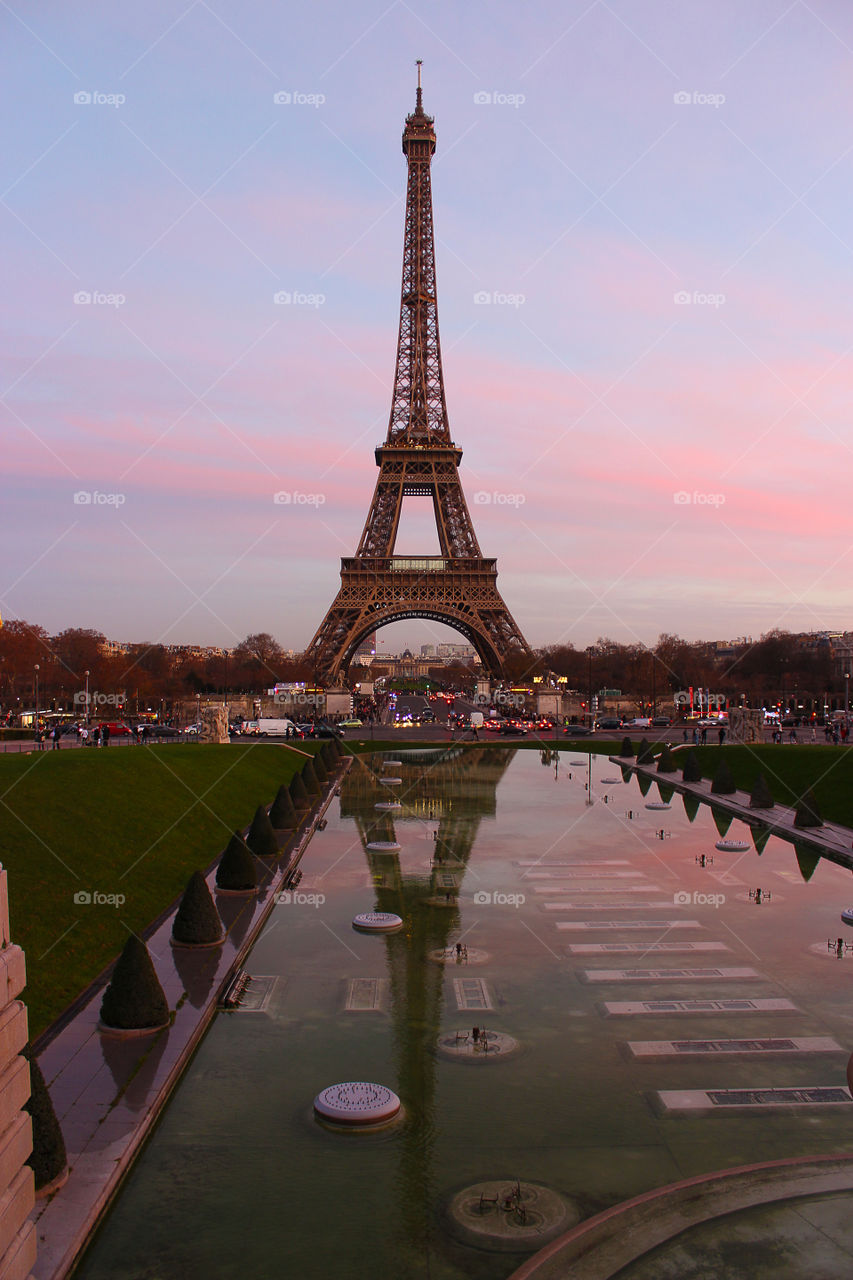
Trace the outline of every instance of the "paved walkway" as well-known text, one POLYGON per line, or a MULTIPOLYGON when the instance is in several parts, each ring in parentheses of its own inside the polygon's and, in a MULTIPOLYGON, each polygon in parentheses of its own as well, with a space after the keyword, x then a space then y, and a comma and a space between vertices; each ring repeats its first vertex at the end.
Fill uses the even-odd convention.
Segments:
MULTIPOLYGON (((65 1187, 48 1199, 37 1203, 33 1216, 38 1234, 38 1261, 32 1273, 36 1280, 59 1280, 66 1276, 175 1085, 215 1013, 221 995, 248 952, 274 906, 276 892, 299 861, 339 783, 336 773, 324 798, 292 836, 287 838, 277 863, 271 867, 259 862, 262 890, 252 899, 217 896, 217 905, 228 935, 222 946, 197 952, 170 946, 173 912, 146 941, 174 1017, 171 1025, 159 1034, 125 1040, 98 1031, 98 1019, 104 989, 100 988, 38 1056, 63 1131, 71 1172, 65 1187)), ((215 867, 206 878, 212 890, 215 882, 215 867)))

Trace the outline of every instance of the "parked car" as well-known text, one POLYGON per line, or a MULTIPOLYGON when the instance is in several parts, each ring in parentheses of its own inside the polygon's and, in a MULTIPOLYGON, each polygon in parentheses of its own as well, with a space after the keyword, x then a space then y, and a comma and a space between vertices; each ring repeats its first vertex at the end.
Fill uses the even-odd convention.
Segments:
POLYGON ((145 724, 140 726, 138 735, 142 741, 146 741, 158 739, 177 738, 181 737, 181 731, 177 728, 172 726, 157 724, 145 724))

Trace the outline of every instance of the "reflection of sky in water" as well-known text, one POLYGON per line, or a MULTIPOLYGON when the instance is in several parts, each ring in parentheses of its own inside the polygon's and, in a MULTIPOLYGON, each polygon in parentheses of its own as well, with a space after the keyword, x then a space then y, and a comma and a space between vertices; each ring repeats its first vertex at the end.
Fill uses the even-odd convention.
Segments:
POLYGON ((850 1149, 853 1123, 849 1109, 662 1115, 655 1091, 842 1085, 853 1029, 849 998, 853 952, 838 960, 825 943, 845 931, 838 914, 852 897, 849 871, 810 857, 771 837, 758 855, 750 830, 736 819, 724 834, 750 841, 747 853, 718 853, 719 830, 708 807, 688 809, 676 793, 670 810, 649 810, 638 783, 601 758, 593 762, 592 790, 576 749, 558 756, 477 748, 451 757, 397 751, 401 812, 376 810, 389 791, 376 780, 382 770, 357 760, 323 831, 309 845, 300 889, 306 901, 277 907, 246 965, 251 973, 279 976, 266 1013, 218 1016, 80 1273, 84 1277, 390 1274, 448 1280, 508 1275, 519 1257, 479 1252, 454 1242, 443 1227, 442 1204, 459 1188, 494 1176, 538 1181, 564 1190, 588 1214, 649 1188, 712 1169, 796 1155, 850 1149), (313 1123, 310 1101, 322 1087, 344 1079, 375 1079, 401 1094, 406 1123, 377 1136, 332 1135, 313 1123), (832 1037, 845 1052, 637 1059, 627 1042, 832 1037), (435 1053, 437 1035, 476 1024, 505 1031, 522 1043, 519 1055, 488 1065, 455 1062, 435 1053), (704 1013, 605 1016, 608 1003, 712 1001, 704 1013), (406 922, 399 934, 374 938, 352 931, 351 917, 361 910, 396 911, 406 922), (459 940, 489 959, 466 968, 429 958, 459 940), (395 839, 402 845, 398 854, 365 853, 366 842, 395 839), (654 970, 733 970, 665 981, 654 970), (477 1000, 478 989, 491 1008, 459 1011, 456 998, 477 1000), (794 1009, 769 1011, 752 1001, 788 1001, 794 1009), (771 898, 759 906, 748 895, 759 887, 771 898), (348 999, 375 1008, 346 1011, 348 999))

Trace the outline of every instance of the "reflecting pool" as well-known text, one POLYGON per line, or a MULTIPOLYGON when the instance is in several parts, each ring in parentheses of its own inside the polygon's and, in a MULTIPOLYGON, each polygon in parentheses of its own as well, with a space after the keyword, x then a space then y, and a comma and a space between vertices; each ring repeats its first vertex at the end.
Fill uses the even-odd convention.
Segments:
POLYGON ((763 1160, 849 1150, 853 1136, 853 1105, 843 1085, 853 1037, 853 957, 839 915, 852 900, 850 871, 675 797, 667 799, 599 756, 476 747, 395 752, 357 758, 303 861, 299 890, 275 908, 246 965, 264 995, 253 1011, 219 1013, 80 1269, 82 1277, 399 1276, 451 1280, 508 1276, 528 1254, 509 1241, 476 1247, 447 1210, 459 1191, 480 1183, 532 1183, 559 1192, 575 1221, 650 1188, 706 1171, 763 1160), (400 1095, 402 1114, 387 1128, 369 1133, 336 1132, 316 1121, 311 1102, 323 1088, 344 1081, 375 1081, 400 1095), (374 937, 351 926, 361 912, 396 913, 404 928, 374 937), (748 848, 717 850, 721 835, 748 848))

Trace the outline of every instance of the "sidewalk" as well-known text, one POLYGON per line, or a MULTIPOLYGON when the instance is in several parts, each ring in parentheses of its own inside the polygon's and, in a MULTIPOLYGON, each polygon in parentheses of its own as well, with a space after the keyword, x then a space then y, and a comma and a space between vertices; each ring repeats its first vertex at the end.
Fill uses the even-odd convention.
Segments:
MULTIPOLYGON (((161 1033, 125 1040, 99 1032, 97 1025, 103 992, 101 988, 47 1046, 39 1059, 66 1142, 70 1175, 64 1187, 50 1198, 38 1202, 32 1216, 38 1236, 38 1259, 32 1273, 34 1280, 59 1280, 68 1274, 137 1151, 155 1121, 213 1017, 225 987, 242 963, 274 906, 276 892, 300 860, 352 759, 345 758, 331 779, 327 793, 294 834, 286 839, 279 859, 271 869, 260 863, 261 890, 255 898, 216 897, 227 936, 223 946, 196 952, 170 946, 173 912, 146 941, 173 1015, 173 1023, 161 1033)), ((212 891, 215 883, 215 867, 206 877, 212 891)))

